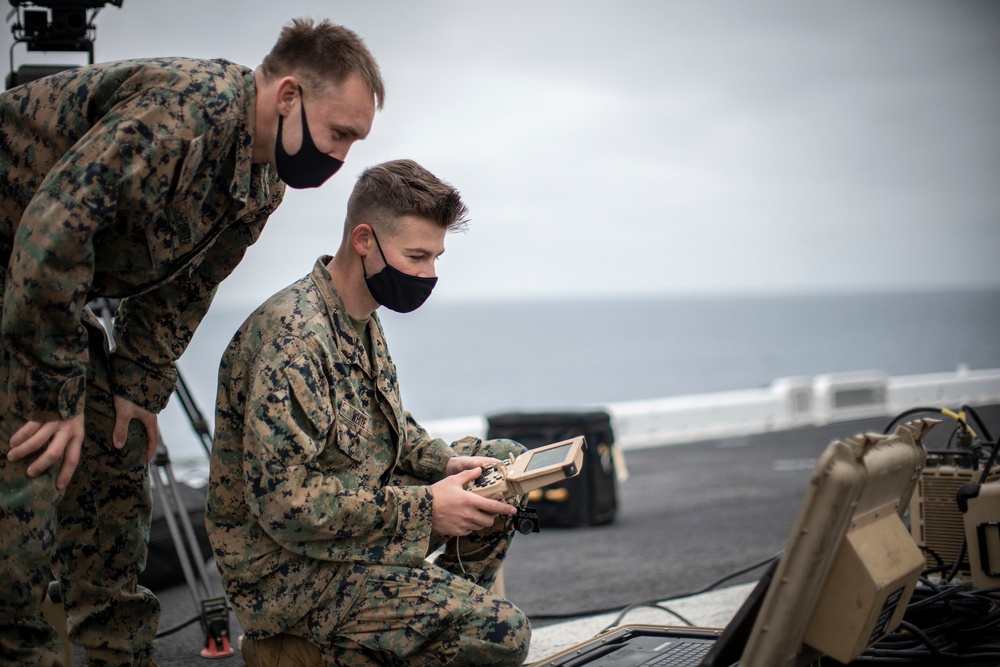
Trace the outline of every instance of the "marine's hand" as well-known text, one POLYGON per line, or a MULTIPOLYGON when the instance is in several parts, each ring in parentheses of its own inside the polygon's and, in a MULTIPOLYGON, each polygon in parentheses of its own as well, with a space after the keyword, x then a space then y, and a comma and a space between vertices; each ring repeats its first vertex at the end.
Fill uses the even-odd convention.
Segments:
POLYGON ((6 458, 12 462, 22 459, 44 448, 44 450, 28 468, 27 473, 29 477, 36 477, 57 462, 62 460, 62 466, 56 481, 56 487, 61 491, 67 486, 79 462, 85 430, 84 414, 65 420, 46 422, 28 422, 17 431, 10 439, 11 448, 6 458))
POLYGON ((145 428, 148 440, 148 444, 146 460, 151 461, 155 452, 158 440, 157 415, 119 396, 114 396, 114 405, 116 416, 115 425, 113 433, 113 442, 115 447, 121 449, 126 442, 129 423, 134 419, 139 420, 145 428))
POLYGON ((446 465, 445 473, 449 476, 464 471, 478 468, 498 462, 498 459, 481 456, 456 456, 449 459, 446 465))
POLYGON ((477 467, 450 475, 430 487, 433 498, 433 510, 432 533, 450 537, 467 535, 472 532, 490 527, 494 523, 496 514, 514 514, 518 510, 509 504, 479 496, 466 490, 465 485, 474 480, 480 475, 481 469, 477 467))

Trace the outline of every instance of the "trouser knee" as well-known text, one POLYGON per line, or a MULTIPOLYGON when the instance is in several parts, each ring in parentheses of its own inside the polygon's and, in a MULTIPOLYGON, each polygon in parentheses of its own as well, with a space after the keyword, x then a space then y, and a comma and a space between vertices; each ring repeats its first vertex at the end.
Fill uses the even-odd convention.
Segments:
POLYGON ((512 615, 508 622, 509 629, 508 640, 505 645, 510 647, 510 653, 511 665, 520 665, 526 660, 529 649, 530 641, 532 632, 530 622, 526 615, 518 608, 514 607, 512 615))
POLYGON ((241 645, 241 652, 247 667, 323 667, 323 660, 319 647, 303 638, 287 634, 281 634, 262 639, 243 638, 241 645))

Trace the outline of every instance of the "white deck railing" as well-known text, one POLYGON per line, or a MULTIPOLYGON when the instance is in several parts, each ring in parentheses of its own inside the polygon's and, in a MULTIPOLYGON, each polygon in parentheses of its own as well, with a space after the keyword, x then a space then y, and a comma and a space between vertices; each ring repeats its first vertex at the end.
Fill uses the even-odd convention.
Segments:
MULTIPOLYGON (((954 372, 891 377, 879 371, 864 371, 778 379, 766 388, 710 393, 614 403, 601 406, 583 406, 587 409, 605 409, 611 416, 616 442, 623 450, 761 433, 808 425, 818 425, 871 417, 892 416, 912 407, 957 408, 963 405, 981 406, 1000 402, 1000 369, 974 370, 961 366, 954 372)), ((424 426, 432 435, 453 441, 468 434, 485 437, 489 423, 484 416, 425 421, 424 426)))

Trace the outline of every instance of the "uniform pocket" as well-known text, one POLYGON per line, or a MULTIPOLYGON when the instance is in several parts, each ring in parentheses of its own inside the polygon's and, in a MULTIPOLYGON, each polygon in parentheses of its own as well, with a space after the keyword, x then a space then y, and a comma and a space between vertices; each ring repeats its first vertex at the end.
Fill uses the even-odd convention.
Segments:
POLYGON ((402 657, 433 656, 442 663, 448 662, 457 651, 459 638, 456 620, 464 617, 473 610, 467 599, 452 583, 453 579, 438 576, 433 569, 408 568, 385 566, 370 566, 364 596, 359 598, 346 623, 346 629, 358 643, 372 650, 390 652, 402 657))
POLYGON ((196 236, 200 236, 196 228, 199 217, 190 203, 182 201, 169 202, 163 216, 156 219, 146 229, 146 238, 150 256, 160 263, 167 263, 171 260, 183 257, 192 251, 195 246, 196 236))
POLYGON ((200 137, 189 141, 164 141, 166 153, 178 156, 167 205, 163 216, 155 219, 147 228, 147 240, 151 255, 162 262, 182 257, 191 252, 209 229, 201 229, 205 219, 214 217, 203 211, 207 194, 206 190, 210 184, 207 178, 198 178, 204 166, 204 142, 200 137))
POLYGON ((336 418, 337 448, 356 462, 362 462, 365 458, 365 443, 372 441, 374 437, 371 429, 371 420, 369 416, 358 408, 345 401, 343 401, 339 409, 336 418))

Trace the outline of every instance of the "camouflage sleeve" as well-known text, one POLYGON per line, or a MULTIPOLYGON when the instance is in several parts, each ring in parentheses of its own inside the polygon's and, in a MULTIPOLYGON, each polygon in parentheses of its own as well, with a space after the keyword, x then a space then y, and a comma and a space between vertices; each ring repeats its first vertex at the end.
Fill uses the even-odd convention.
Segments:
MULTIPOLYGON (((26 209, 15 235, 4 296, 3 335, 11 351, 10 382, 19 389, 14 410, 27 420, 50 421, 69 418, 83 411, 85 373, 83 361, 87 352, 86 334, 81 324, 82 311, 92 281, 94 256, 93 239, 102 217, 93 210, 102 203, 94 190, 111 189, 109 173, 95 169, 96 187, 80 178, 70 179, 78 159, 67 155, 49 175, 26 209)), ((117 157, 115 148, 109 147, 107 151, 88 150, 88 160, 103 161, 109 153, 117 157)))
POLYGON ((112 380, 115 393, 153 412, 158 412, 165 407, 176 384, 176 372, 173 365, 187 347, 197 327, 207 312, 218 286, 235 268, 242 259, 248 246, 254 242, 267 218, 280 201, 280 196, 274 196, 270 202, 249 219, 229 226, 214 242, 199 265, 152 291, 125 299, 120 306, 115 324, 115 339, 117 344, 112 361, 112 380))
MULTIPOLYGON (((167 116, 161 107, 146 100, 134 100, 122 105, 96 125, 53 166, 26 209, 16 233, 4 295, 3 334, 12 352, 11 381, 21 387, 23 399, 15 408, 27 419, 45 421, 64 419, 82 412, 84 399, 84 364, 87 352, 86 334, 80 320, 94 277, 95 237, 104 221, 115 219, 124 210, 137 216, 170 193, 185 164, 186 140, 149 141, 151 131, 160 130, 167 116)), ((170 123, 183 124, 184 120, 170 118, 170 123)))
POLYGON ((404 438, 403 450, 399 463, 402 470, 407 473, 431 483, 441 480, 445 477, 445 470, 448 460, 457 454, 445 440, 437 438, 431 438, 427 432, 413 417, 409 411, 405 411, 404 438))
POLYGON ((312 558, 337 561, 348 560, 389 564, 413 564, 422 561, 428 550, 434 507, 429 487, 382 487, 365 472, 366 461, 357 461, 333 443, 335 393, 327 381, 320 360, 298 339, 281 339, 260 354, 251 372, 256 379, 246 407, 244 472, 248 505, 262 527, 282 547, 312 558))

